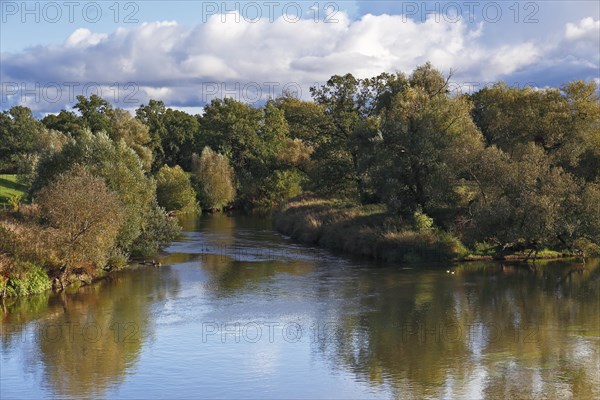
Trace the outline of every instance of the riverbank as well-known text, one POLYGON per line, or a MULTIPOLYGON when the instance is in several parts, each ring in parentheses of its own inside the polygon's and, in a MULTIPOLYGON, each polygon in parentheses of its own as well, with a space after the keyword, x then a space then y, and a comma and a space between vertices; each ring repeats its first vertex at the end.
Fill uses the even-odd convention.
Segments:
POLYGON ((432 228, 425 223, 418 228, 403 226, 398 219, 389 215, 384 206, 378 205, 361 206, 340 200, 324 199, 308 196, 300 196, 283 204, 274 212, 273 219, 275 229, 297 241, 307 244, 312 244, 335 250, 388 262, 404 262, 408 263, 457 260, 466 256, 469 252, 457 238, 448 233, 432 228))
POLYGON ((64 244, 57 235, 56 229, 42 224, 38 204, 24 205, 20 204, 17 211, 0 210, 0 298, 21 297, 37 294, 53 289, 59 291, 67 288, 74 289, 91 284, 106 278, 113 272, 138 264, 160 266, 161 253, 153 253, 146 256, 132 256, 116 248, 105 254, 101 254, 100 263, 94 263, 84 259, 67 269, 65 265, 67 260, 60 246, 64 244))
MULTIPOLYGON (((422 262, 455 261, 527 261, 533 259, 532 252, 526 249, 505 253, 500 252, 489 246, 479 245, 474 249, 468 249, 458 238, 447 232, 434 228, 427 220, 410 224, 404 223, 386 212, 385 206, 379 205, 362 206, 341 200, 331 199, 323 199, 311 196, 300 196, 281 205, 273 214, 273 223, 276 230, 301 243, 321 246, 329 249, 389 262, 417 263, 422 262)), ((551 260, 575 257, 575 255, 567 251, 542 250, 534 258, 541 260, 551 260)))

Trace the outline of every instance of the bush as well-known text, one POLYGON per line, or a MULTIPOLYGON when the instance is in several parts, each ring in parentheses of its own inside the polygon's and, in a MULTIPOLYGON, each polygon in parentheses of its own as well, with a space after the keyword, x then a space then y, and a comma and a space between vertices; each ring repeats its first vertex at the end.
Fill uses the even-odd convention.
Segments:
POLYGON ((182 229, 175 218, 167 216, 166 212, 155 202, 148 212, 144 216, 145 224, 140 235, 133 244, 132 249, 132 254, 138 256, 149 256, 155 254, 168 245, 175 239, 182 229))
POLYGON ((264 206, 270 206, 277 204, 286 199, 299 195, 302 191, 302 184, 306 178, 301 173, 296 170, 291 169, 289 170, 277 170, 266 179, 263 189, 264 206))
POLYGON ((159 171, 156 177, 157 183, 157 200, 159 205, 169 212, 176 211, 184 213, 188 212, 192 212, 197 209, 196 196, 191 184, 190 179, 180 166, 170 167, 165 164, 159 171))
POLYGON ((434 223, 433 219, 426 214, 421 211, 415 211, 413 218, 413 225, 415 230, 419 232, 424 232, 431 231, 434 227, 434 223))
POLYGON ((0 297, 4 296, 8 297, 17 296, 25 296, 46 291, 52 287, 52 283, 44 269, 36 264, 24 262, 18 262, 8 276, 8 278, 0 282, 0 297))

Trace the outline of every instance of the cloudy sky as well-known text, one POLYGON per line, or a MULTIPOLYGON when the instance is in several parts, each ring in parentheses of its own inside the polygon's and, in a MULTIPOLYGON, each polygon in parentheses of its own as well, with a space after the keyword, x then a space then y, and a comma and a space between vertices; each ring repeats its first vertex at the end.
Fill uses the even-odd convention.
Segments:
POLYGON ((97 93, 120 107, 132 109, 154 97, 173 107, 197 113, 210 98, 227 96, 250 102, 258 102, 287 90, 309 99, 309 86, 325 82, 331 75, 350 72, 359 77, 373 76, 382 72, 409 71, 429 60, 444 73, 453 72, 452 84, 455 90, 468 91, 498 81, 520 86, 556 86, 573 79, 600 80, 600 5, 595 1, 380 1, 259 1, 255 2, 191 1, 165 1, 29 2, 0 0, 1 106, 3 110, 15 104, 23 104, 42 114, 70 108, 76 95, 97 93))

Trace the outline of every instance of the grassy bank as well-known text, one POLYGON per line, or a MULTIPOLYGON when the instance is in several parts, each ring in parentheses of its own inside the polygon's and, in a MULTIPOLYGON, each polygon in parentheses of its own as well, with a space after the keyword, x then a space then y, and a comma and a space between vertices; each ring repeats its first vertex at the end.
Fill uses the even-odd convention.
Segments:
POLYGON ((14 197, 24 198, 26 194, 28 188, 24 185, 20 184, 17 179, 17 175, 5 174, 0 174, 0 208, 5 207, 10 205, 11 199, 16 198, 14 197))
POLYGON ((430 261, 447 261, 461 258, 468 253, 459 240, 448 233, 434 229, 427 225, 419 226, 403 223, 399 219, 388 214, 384 206, 378 205, 362 206, 338 200, 322 199, 309 196, 301 196, 283 204, 274 213, 274 225, 277 230, 303 243, 314 244, 330 249, 390 262, 405 262, 410 263, 430 261))

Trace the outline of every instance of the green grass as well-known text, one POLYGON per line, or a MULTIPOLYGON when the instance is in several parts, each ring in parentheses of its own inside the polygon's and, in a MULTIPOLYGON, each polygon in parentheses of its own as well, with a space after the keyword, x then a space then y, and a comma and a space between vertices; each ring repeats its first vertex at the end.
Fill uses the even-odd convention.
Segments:
POLYGON ((0 174, 0 207, 6 206, 9 204, 9 200, 12 196, 19 195, 25 197, 28 188, 24 185, 18 183, 17 179, 17 175, 0 174))

